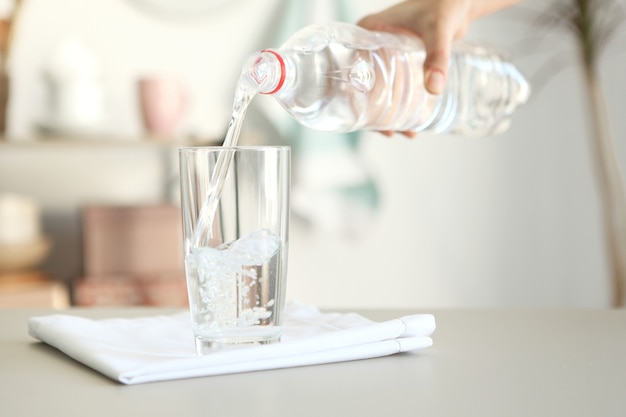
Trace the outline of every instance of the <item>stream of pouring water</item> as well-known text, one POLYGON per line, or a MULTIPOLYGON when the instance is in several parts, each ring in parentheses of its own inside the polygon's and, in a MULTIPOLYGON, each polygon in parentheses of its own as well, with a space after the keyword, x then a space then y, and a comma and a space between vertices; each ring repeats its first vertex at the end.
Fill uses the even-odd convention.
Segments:
POLYGON ((208 246, 209 241, 215 215, 229 169, 231 163, 234 155, 234 151, 226 151, 226 149, 236 146, 239 138, 241 129, 247 109, 253 97, 257 94, 259 87, 248 82, 242 74, 237 85, 231 118, 224 142, 223 143, 224 151, 220 152, 211 176, 210 186, 205 203, 203 205, 198 216, 198 220, 193 235, 192 247, 197 247, 208 246))

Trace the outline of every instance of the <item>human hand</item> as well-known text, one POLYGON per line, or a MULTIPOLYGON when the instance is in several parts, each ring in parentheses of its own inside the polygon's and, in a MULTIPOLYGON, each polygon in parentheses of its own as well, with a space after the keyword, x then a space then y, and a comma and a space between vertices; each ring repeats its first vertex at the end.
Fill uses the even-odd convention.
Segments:
POLYGON ((427 90, 433 94, 441 94, 445 87, 452 44, 453 40, 462 37, 466 31, 469 24, 471 0, 407 0, 378 13, 366 16, 357 23, 363 27, 370 30, 411 33, 420 37, 425 46, 426 56, 424 64, 424 83, 427 90))
MULTIPOLYGON (((449 64, 453 41, 463 37, 472 21, 477 18, 513 4, 521 0, 406 0, 376 14, 369 15, 360 20, 358 24, 366 29, 378 31, 386 31, 400 33, 409 33, 420 37, 424 45, 426 56, 423 66, 425 88, 432 94, 440 94, 444 91, 447 80, 449 64)), ((408 138, 416 137, 416 132, 400 132, 408 138)), ((394 135, 392 131, 379 132, 388 137, 394 135)))
POLYGON ((424 85, 431 94, 439 94, 443 92, 447 81, 448 69, 453 40, 463 37, 472 21, 477 18, 518 2, 520 0, 405 0, 383 11, 365 17, 357 23, 361 26, 370 30, 411 33, 420 37, 425 46, 426 56, 424 64, 424 85))

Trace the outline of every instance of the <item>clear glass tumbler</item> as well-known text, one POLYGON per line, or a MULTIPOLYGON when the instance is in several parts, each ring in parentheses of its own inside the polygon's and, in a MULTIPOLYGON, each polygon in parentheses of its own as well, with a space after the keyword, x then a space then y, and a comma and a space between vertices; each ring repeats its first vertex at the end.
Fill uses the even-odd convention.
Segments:
POLYGON ((284 303, 288 252, 288 236, 290 205, 290 148, 282 146, 230 147, 185 147, 179 149, 182 218, 183 222, 185 266, 190 309, 197 352, 203 354, 222 347, 243 344, 266 344, 279 341, 281 336, 281 315, 284 303))

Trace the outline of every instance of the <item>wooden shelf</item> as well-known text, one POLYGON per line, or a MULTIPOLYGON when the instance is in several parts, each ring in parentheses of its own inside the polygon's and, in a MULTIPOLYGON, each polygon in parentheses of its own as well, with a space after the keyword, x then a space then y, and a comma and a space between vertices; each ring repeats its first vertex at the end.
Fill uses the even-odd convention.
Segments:
POLYGON ((0 272, 0 308, 50 308, 61 309, 70 307, 70 300, 68 288, 64 284, 54 280, 44 273, 39 271, 28 271, 24 272, 0 272))
POLYGON ((146 137, 128 138, 122 137, 97 137, 81 139, 79 138, 68 138, 46 137, 44 138, 36 138, 25 140, 9 140, 5 138, 0 138, 0 147, 9 148, 18 148, 35 147, 39 148, 52 147, 122 147, 150 147, 175 148, 185 146, 218 146, 222 143, 218 140, 211 140, 189 139, 187 140, 146 137))

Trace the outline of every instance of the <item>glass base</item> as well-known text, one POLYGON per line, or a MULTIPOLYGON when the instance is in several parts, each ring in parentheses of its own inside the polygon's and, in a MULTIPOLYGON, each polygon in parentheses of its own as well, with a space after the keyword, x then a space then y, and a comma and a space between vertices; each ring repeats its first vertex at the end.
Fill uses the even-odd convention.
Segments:
POLYGON ((199 355, 209 354, 218 351, 228 349, 258 345, 265 345, 280 342, 281 336, 279 334, 270 337, 266 337, 255 339, 227 338, 208 339, 202 338, 196 338, 195 341, 196 353, 199 355))

